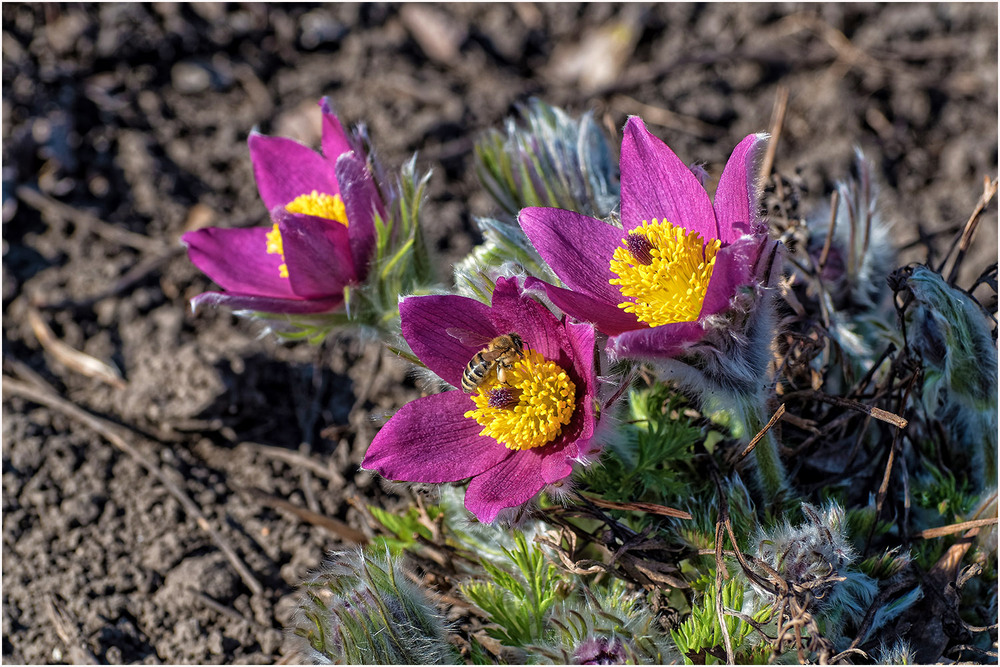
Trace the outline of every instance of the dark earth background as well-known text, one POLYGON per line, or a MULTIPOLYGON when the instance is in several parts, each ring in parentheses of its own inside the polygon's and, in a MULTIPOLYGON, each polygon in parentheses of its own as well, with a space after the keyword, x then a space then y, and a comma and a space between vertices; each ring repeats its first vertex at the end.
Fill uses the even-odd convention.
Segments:
MULTIPOLYGON (((367 122, 383 163, 396 166, 419 149, 418 165, 434 171, 424 217, 431 246, 441 253, 440 278, 479 240, 471 218, 495 211, 475 180, 471 148, 476 137, 533 95, 577 113, 592 109, 601 124, 617 134, 629 114, 637 114, 686 161, 703 161, 715 176, 740 137, 769 128, 781 87, 789 94, 773 169, 801 195, 801 212, 819 209, 850 166, 855 144, 865 149, 883 186, 882 206, 907 261, 937 261, 982 194, 983 177, 997 175, 997 4, 431 5, 3 4, 3 661, 10 662, 206 663, 295 661, 282 637, 296 585, 329 549, 350 545, 351 532, 330 518, 371 533, 359 505, 393 503, 397 493, 357 467, 379 423, 418 392, 402 363, 350 332, 320 347, 279 344, 259 326, 220 310, 191 313, 188 300, 212 284, 189 263, 177 240, 184 231, 205 225, 264 225, 267 213, 256 192, 246 145, 252 127, 319 146, 318 98, 329 94, 344 123, 367 122), (59 342, 120 368, 122 381, 82 367, 59 342)), ((966 287, 997 257, 996 204, 989 206, 959 284, 966 287)))

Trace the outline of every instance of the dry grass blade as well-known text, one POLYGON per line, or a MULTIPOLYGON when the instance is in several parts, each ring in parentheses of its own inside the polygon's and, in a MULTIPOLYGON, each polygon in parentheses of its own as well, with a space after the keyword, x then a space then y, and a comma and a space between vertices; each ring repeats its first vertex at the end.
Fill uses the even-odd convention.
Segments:
POLYGON ((985 177, 983 191, 972 213, 963 228, 961 233, 952 244, 938 268, 938 272, 943 275, 943 268, 957 243, 958 252, 947 278, 949 284, 954 284, 956 278, 962 262, 976 232, 978 228, 980 216, 983 211, 996 194, 998 187, 998 180, 985 177))
POLYGON ((728 522, 728 511, 725 517, 721 516, 716 525, 715 538, 715 553, 716 565, 715 588, 715 609, 721 632, 726 653, 727 664, 735 664, 735 656, 732 645, 732 640, 725 619, 725 614, 722 596, 723 592, 723 573, 727 572, 723 558, 723 541, 724 537, 723 526, 723 521, 728 522))
POLYGON ((762 188, 770 177, 787 108, 789 93, 788 88, 780 84, 777 89, 775 102, 769 131, 770 137, 758 177, 758 188, 762 188))
POLYGON ((916 534, 916 538, 931 539, 948 535, 970 529, 997 524, 998 518, 991 518, 989 519, 981 519, 968 521, 955 524, 927 529, 916 534))
POLYGON ((821 273, 827 262, 836 225, 836 221, 839 204, 839 190, 834 190, 831 196, 830 213, 829 225, 822 249, 817 263, 821 273))
POLYGON ((79 634, 76 623, 70 619, 64 605, 57 606, 53 595, 49 594, 45 598, 45 610, 58 635, 67 648, 69 655, 70 664, 100 664, 93 653, 86 647, 79 634))
POLYGON ((701 137, 718 138, 725 134, 718 126, 711 125, 691 116, 682 115, 664 108, 650 105, 623 94, 617 94, 611 100, 611 107, 626 113, 641 115, 646 123, 660 126, 701 137))
POLYGON ((684 511, 666 506, 642 502, 617 502, 606 500, 590 495, 586 495, 587 500, 596 506, 605 509, 611 509, 629 511, 640 511, 665 516, 689 520, 693 517, 688 513, 684 511))
POLYGON ((128 386, 117 369, 85 353, 75 349, 56 337, 54 333, 35 308, 29 307, 27 311, 27 317, 30 325, 37 339, 44 349, 48 352, 59 362, 71 370, 85 376, 95 378, 117 389, 124 389, 128 386))
POLYGON ((257 499, 269 506, 290 512, 307 523, 326 529, 338 537, 355 544, 368 544, 368 538, 365 534, 336 519, 318 513, 257 488, 250 488, 250 493, 257 499))
POLYGON ((135 233, 103 221, 91 214, 72 207, 56 200, 28 186, 19 186, 16 191, 17 197, 26 204, 46 215, 53 216, 60 220, 69 221, 94 233, 112 243, 133 248, 141 251, 158 254, 164 250, 165 245, 162 241, 140 234, 135 233))
POLYGON ((165 486, 181 505, 186 513, 195 520, 199 527, 206 532, 215 544, 226 557, 237 573, 255 596, 263 592, 263 587, 239 557, 234 550, 211 525, 199 508, 156 464, 125 440, 117 431, 116 425, 99 418, 57 395, 50 389, 32 386, 10 377, 3 377, 2 392, 4 396, 16 395, 39 404, 44 405, 84 424, 120 450, 130 456, 165 486))
POLYGON ((785 413, 785 405, 781 404, 764 427, 756 434, 738 458, 738 460, 741 460, 751 453, 756 446, 760 441, 774 425, 785 413))
POLYGON ((826 394, 812 389, 800 392, 794 392, 785 397, 799 396, 816 399, 834 405, 857 411, 901 429, 908 425, 908 421, 894 413, 878 408, 869 406, 854 400, 826 394))

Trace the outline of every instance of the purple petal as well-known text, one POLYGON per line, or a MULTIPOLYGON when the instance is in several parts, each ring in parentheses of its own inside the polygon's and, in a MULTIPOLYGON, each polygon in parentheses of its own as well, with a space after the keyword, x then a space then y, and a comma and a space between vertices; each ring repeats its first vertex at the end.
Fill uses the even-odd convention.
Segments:
POLYGON ((667 358, 677 356, 690 343, 698 340, 705 334, 699 322, 684 322, 667 324, 640 330, 625 332, 608 340, 608 351, 618 358, 667 358))
POLYGON ((521 209, 518 219, 522 229, 538 252, 568 288, 609 304, 617 304, 621 297, 619 290, 608 281, 616 277, 611 271, 610 264, 614 251, 626 235, 623 230, 596 219, 563 209, 536 207, 521 209))
POLYGON ((465 506, 484 523, 492 522, 503 509, 519 506, 531 499, 542 489, 545 483, 541 473, 542 457, 534 450, 516 451, 505 460, 472 479, 466 491, 465 506))
POLYGON ((349 222, 348 231, 350 239, 350 247, 358 277, 362 279, 367 276, 369 265, 372 259, 376 242, 374 216, 377 211, 385 221, 385 211, 373 179, 364 161, 352 153, 345 153, 338 158, 336 164, 336 173, 349 222))
POLYGON ((389 420, 375 436, 362 464, 362 468, 378 471, 386 479, 427 483, 451 482, 478 475, 498 465, 511 456, 513 452, 491 438, 478 435, 482 428, 474 419, 463 417, 464 412, 475 405, 466 394, 450 391, 421 398, 406 404, 389 420))
POLYGON ((767 133, 748 135, 737 146, 732 153, 720 178, 716 192, 714 206, 719 227, 720 239, 725 243, 730 243, 740 236, 754 231, 759 224, 758 213, 759 191, 757 184, 758 161, 768 138, 767 133))
POLYGON ((568 356, 569 343, 561 323, 543 304, 522 293, 517 280, 500 277, 497 281, 492 297, 490 315, 494 327, 502 333, 518 332, 527 346, 543 355, 547 359, 559 361, 561 356, 568 356))
POLYGON ((333 168, 333 163, 309 148, 293 140, 281 137, 270 137, 252 132, 248 141, 255 177, 261 197, 269 210, 288 204, 300 195, 309 194, 314 190, 330 195, 340 194, 333 168))
POLYGON ((493 338, 508 332, 499 332, 490 321, 490 307, 474 299, 453 295, 406 296, 399 305, 402 333, 412 350, 425 365, 445 381, 457 387, 461 385, 461 378, 467 363, 493 338))
POLYGON ((189 257, 197 267, 225 290, 252 295, 291 298, 296 298, 288 279, 280 277, 281 254, 267 254, 267 234, 270 229, 266 227, 238 228, 232 229, 211 227, 184 234, 181 240, 187 246, 189 257))
POLYGON ((572 463, 568 460, 577 454, 577 448, 574 442, 571 446, 564 448, 559 452, 552 455, 543 457, 541 463, 539 471, 543 482, 546 484, 551 484, 564 479, 572 473, 572 463))
POLYGON ((197 296, 191 300, 193 309, 197 310, 203 306, 225 306, 235 311, 246 310, 275 314, 310 314, 331 312, 339 308, 343 302, 342 297, 323 299, 303 300, 275 298, 233 293, 206 292, 197 296))
POLYGON ((700 234, 706 240, 718 238, 718 227, 711 201, 695 175, 666 145, 647 130, 640 118, 634 116, 629 118, 625 126, 620 161, 621 183, 621 217, 624 230, 632 230, 644 221, 665 220, 700 234))
POLYGON ((728 308, 731 300, 738 288, 753 282, 755 265, 761 246, 761 236, 746 236, 738 239, 733 243, 720 249, 716 256, 715 265, 706 292, 699 318, 715 314, 728 308))
POLYGON ((348 236, 348 229, 339 223, 313 216, 290 213, 281 206, 272 211, 272 218, 279 224, 290 284, 297 295, 306 298, 325 298, 342 293, 344 286, 356 279, 348 236))
POLYGON ((595 369, 595 348, 596 332, 591 325, 578 323, 566 322, 566 329, 572 350, 577 381, 578 411, 582 410, 583 423, 578 431, 574 433, 575 438, 589 438, 593 435, 595 423, 595 411, 594 402, 597 392, 597 381, 595 369), (579 381, 583 381, 583 386, 579 386, 579 381))
POLYGON ((638 321, 634 315, 623 310, 614 305, 577 292, 554 286, 537 278, 528 277, 525 282, 525 287, 529 289, 542 288, 552 303, 569 315, 581 321, 593 323, 596 328, 605 334, 612 335, 647 326, 638 321))
POLYGON ((319 103, 322 113, 322 149, 324 157, 331 163, 335 163, 339 156, 352 150, 351 146, 346 133, 336 114, 332 110, 329 99, 325 96, 319 103))

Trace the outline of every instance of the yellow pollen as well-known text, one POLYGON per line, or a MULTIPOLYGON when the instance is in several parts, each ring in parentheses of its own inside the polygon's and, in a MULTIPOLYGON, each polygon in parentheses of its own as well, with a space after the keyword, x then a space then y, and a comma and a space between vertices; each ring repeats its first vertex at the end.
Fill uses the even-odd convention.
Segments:
POLYGON ((523 357, 514 363, 512 368, 505 371, 506 382, 502 384, 494 378, 493 382, 483 383, 471 397, 477 408, 464 413, 465 417, 475 419, 483 428, 480 435, 491 437, 511 450, 524 450, 542 446, 556 439, 570 422, 576 406, 576 387, 562 368, 533 350, 526 349, 523 357), (518 390, 510 393, 517 398, 501 407, 490 407, 492 390, 505 387, 518 390))
POLYGON ((304 214, 332 220, 348 226, 348 220, 344 203, 339 194, 331 195, 314 190, 309 194, 304 194, 297 197, 286 205, 286 210, 292 213, 304 214))
POLYGON ((713 240, 706 244, 700 235, 665 221, 659 222, 655 219, 651 222, 645 221, 631 232, 646 238, 652 246, 648 251, 648 264, 630 253, 628 237, 624 238, 620 247, 616 248, 609 267, 617 277, 608 281, 618 287, 625 300, 617 305, 651 326, 697 320, 714 268, 716 255, 721 246, 721 240, 713 240))
MULTIPOLYGON (((282 238, 278 224, 274 223, 271 231, 267 232, 266 237, 266 250, 267 254, 278 254, 284 259, 282 238)), ((283 262, 279 267, 279 275, 283 278, 288 278, 287 264, 283 262)))

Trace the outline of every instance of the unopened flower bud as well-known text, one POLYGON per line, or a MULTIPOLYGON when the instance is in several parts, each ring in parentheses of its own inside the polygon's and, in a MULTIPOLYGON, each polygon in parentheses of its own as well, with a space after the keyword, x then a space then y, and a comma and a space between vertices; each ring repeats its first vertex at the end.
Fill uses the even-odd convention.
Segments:
POLYGON ((397 558, 389 553, 376 554, 369 551, 357 550, 331 554, 330 558, 312 578, 301 586, 302 598, 291 623, 294 634, 303 640, 301 647, 303 653, 316 664, 454 664, 456 656, 447 639, 444 621, 426 595, 407 579, 397 558))

